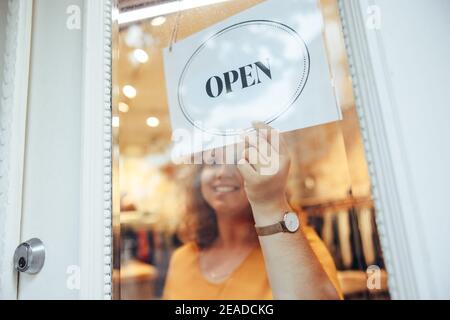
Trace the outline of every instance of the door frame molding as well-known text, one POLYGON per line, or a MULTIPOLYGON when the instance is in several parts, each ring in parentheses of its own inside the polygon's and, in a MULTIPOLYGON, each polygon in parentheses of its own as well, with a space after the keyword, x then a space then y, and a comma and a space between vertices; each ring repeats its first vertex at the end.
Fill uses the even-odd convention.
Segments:
POLYGON ((13 266, 13 257, 14 251, 21 241, 22 190, 23 182, 25 148, 27 113, 27 98, 31 43, 32 18, 33 0, 8 0, 8 10, 5 14, 7 20, 4 56, 0 56, 4 63, 4 69, 0 70, 1 75, 0 102, 0 243, 0 299, 17 299, 17 274, 13 266))
POLYGON ((80 293, 80 299, 112 299, 112 293, 112 23, 112 18, 114 0, 84 0, 83 31, 83 72, 81 118, 82 119, 81 138, 80 228, 79 233, 80 274, 81 278, 80 293))

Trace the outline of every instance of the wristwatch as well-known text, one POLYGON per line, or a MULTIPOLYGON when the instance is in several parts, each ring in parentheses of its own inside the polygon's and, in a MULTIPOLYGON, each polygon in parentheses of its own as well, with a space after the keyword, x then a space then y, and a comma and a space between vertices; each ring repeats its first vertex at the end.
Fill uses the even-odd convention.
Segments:
POLYGON ((258 236, 265 236, 272 235, 278 233, 294 233, 298 230, 300 226, 300 222, 298 216, 295 212, 286 212, 284 215, 283 220, 275 224, 261 227, 255 226, 258 236))

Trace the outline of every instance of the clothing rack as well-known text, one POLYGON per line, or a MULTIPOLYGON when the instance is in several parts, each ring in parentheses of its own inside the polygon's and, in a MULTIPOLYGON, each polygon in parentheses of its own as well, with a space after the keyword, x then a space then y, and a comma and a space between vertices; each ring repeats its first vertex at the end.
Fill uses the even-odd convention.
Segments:
POLYGON ((320 215, 327 211, 331 211, 348 210, 352 208, 358 209, 361 208, 373 208, 374 206, 373 200, 369 197, 348 197, 344 199, 333 200, 329 201, 323 201, 303 199, 300 208, 309 215, 320 215))

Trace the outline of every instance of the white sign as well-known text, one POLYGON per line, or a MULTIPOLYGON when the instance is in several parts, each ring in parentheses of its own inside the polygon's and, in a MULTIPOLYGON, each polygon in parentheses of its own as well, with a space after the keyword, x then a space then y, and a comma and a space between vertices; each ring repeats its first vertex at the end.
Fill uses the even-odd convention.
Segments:
POLYGON ((336 102, 322 36, 323 23, 321 13, 315 0, 268 0, 174 44, 171 51, 167 47, 164 51, 165 74, 169 106, 175 146, 179 154, 187 154, 238 142, 240 133, 251 130, 252 121, 264 121, 280 131, 288 131, 321 124, 341 119, 341 112, 336 102))

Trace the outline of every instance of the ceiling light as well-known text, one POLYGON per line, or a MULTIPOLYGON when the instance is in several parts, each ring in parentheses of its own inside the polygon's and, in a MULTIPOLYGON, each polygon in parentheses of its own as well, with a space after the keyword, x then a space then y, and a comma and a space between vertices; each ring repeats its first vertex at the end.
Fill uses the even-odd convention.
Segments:
POLYGON ((119 24, 124 24, 146 19, 166 15, 172 13, 186 10, 228 1, 230 0, 184 0, 182 1, 173 1, 166 3, 155 5, 134 10, 126 11, 119 14, 118 20, 119 24))
POLYGON ((135 49, 133 52, 133 56, 136 60, 137 61, 142 64, 146 63, 149 59, 147 52, 141 49, 135 49))
POLYGON ((120 112, 127 113, 129 111, 129 107, 126 103, 122 102, 119 102, 118 108, 120 112))
POLYGON ((152 26, 159 26, 165 23, 166 22, 166 18, 164 16, 160 16, 155 18, 151 21, 152 26))
POLYGON ((120 118, 118 116, 114 116, 112 119, 112 125, 114 128, 118 128, 120 125, 120 118))
POLYGON ((127 97, 131 99, 135 98, 137 94, 137 92, 135 88, 133 86, 129 85, 125 85, 123 88, 123 94, 127 97))
POLYGON ((154 117, 149 117, 146 121, 147 125, 150 127, 155 128, 153 127, 158 127, 160 123, 160 120, 158 118, 154 117))

